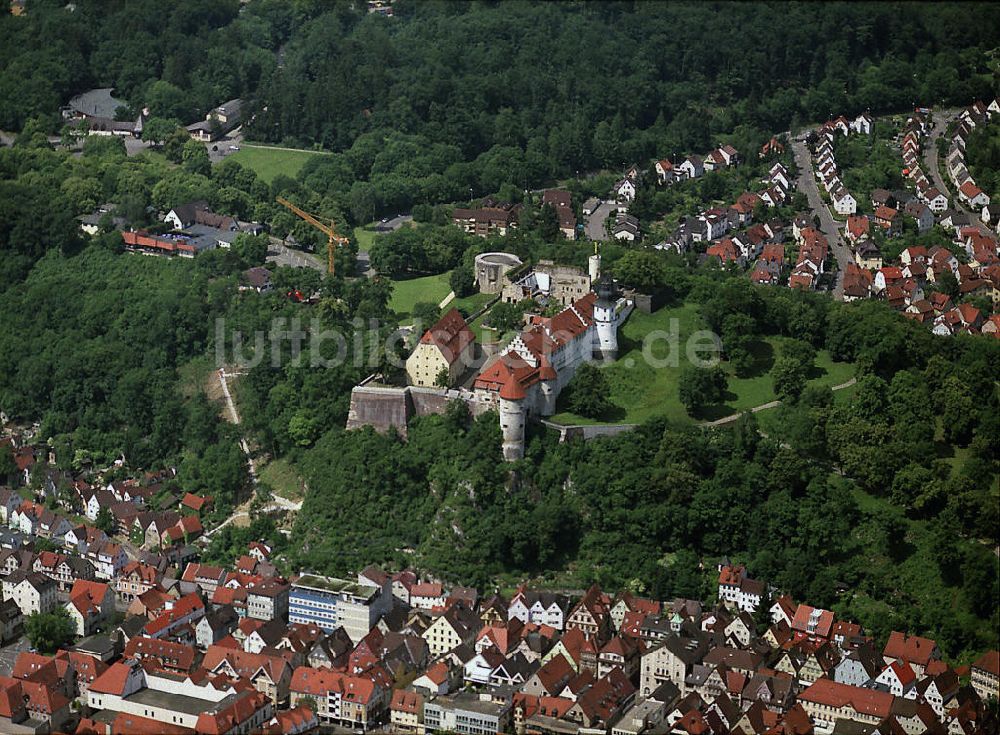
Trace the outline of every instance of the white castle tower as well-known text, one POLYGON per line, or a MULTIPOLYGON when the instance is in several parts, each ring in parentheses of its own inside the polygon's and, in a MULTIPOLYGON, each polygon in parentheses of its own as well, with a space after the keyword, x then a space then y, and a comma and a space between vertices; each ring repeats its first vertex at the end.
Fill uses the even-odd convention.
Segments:
POLYGON ((526 394, 520 384, 515 381, 510 381, 501 388, 499 394, 499 416, 502 434, 502 450, 505 461, 513 461, 522 459, 524 455, 524 440, 526 413, 526 408, 525 404, 526 394))
POLYGON ((618 347, 617 336, 617 319, 615 313, 615 305, 618 293, 613 281, 606 277, 602 277, 594 287, 597 297, 593 309, 593 316, 596 327, 595 357, 600 357, 605 360, 613 360, 617 358, 618 347))
POLYGON ((601 257, 598 250, 598 245, 595 241, 594 250, 594 254, 589 257, 588 262, 588 271, 592 287, 596 284, 600 277, 601 271, 601 257))

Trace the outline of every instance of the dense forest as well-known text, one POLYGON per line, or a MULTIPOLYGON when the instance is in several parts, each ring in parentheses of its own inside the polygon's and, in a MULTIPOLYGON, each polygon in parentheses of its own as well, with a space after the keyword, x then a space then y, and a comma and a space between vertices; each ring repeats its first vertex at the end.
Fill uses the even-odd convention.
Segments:
POLYGON ((127 101, 126 118, 147 106, 154 117, 186 124, 202 118, 209 108, 237 96, 249 100, 246 134, 259 140, 335 151, 312 163, 303 183, 313 208, 340 221, 345 215, 358 223, 424 203, 450 202, 504 190, 508 194, 585 171, 620 168, 628 162, 706 150, 724 140, 742 151, 755 150, 772 134, 835 115, 908 109, 913 104, 961 104, 994 94, 985 54, 1000 36, 1000 9, 996 5, 864 3, 665 3, 396 2, 392 19, 367 13, 364 3, 268 0, 247 3, 186 0, 165 7, 156 0, 112 3, 82 0, 66 10, 54 0, 31 0, 25 18, 0 17, 0 129, 18 130, 31 118, 53 133, 59 130, 58 107, 74 93, 96 86, 112 86, 127 101))
POLYGON ((998 567, 990 548, 998 542, 997 486, 1000 410, 995 382, 1000 366, 1000 350, 994 341, 969 338, 942 341, 878 303, 840 304, 800 292, 759 290, 740 279, 717 273, 674 279, 683 285, 676 294, 698 301, 705 321, 724 333, 734 318, 748 335, 781 334, 858 364, 859 386, 851 402, 837 402, 829 389, 808 389, 789 399, 764 432, 746 415, 732 429, 707 431, 656 420, 619 437, 558 445, 554 434, 539 431, 530 436, 525 459, 510 472, 500 462, 500 434, 494 415, 472 421, 459 403, 444 416, 415 420, 405 441, 370 431, 328 430, 300 460, 310 491, 294 532, 302 545, 291 553, 298 564, 342 574, 373 560, 394 565, 414 564, 452 579, 488 586, 498 577, 537 574, 550 583, 577 586, 596 581, 660 595, 706 595, 710 590, 698 560, 735 554, 757 573, 812 604, 834 607, 879 635, 899 626, 934 632, 952 655, 995 644, 998 567), (961 470, 953 473, 939 453, 955 445, 969 454, 961 470))

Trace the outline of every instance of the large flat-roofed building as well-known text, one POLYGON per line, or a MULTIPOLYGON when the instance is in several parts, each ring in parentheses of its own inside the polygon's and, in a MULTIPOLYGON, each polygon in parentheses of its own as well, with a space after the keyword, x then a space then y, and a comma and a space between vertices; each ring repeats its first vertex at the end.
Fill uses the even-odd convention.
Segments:
POLYGON ((463 692, 455 695, 438 697, 424 703, 424 727, 427 732, 443 731, 460 733, 464 735, 485 735, 504 732, 510 720, 511 709, 509 704, 495 703, 491 697, 482 698, 476 694, 463 692))
POLYGON ((87 705, 96 710, 104 710, 138 716, 202 732, 256 731, 273 715, 273 707, 270 699, 247 683, 224 684, 210 681, 195 682, 187 674, 173 674, 163 671, 152 673, 145 670, 138 660, 128 660, 114 664, 93 682, 87 692, 87 705))
POLYGON ((380 588, 351 581, 305 573, 292 583, 289 595, 289 624, 300 623, 315 625, 328 632, 342 626, 355 644, 361 640, 391 607, 391 595, 387 584, 380 588))

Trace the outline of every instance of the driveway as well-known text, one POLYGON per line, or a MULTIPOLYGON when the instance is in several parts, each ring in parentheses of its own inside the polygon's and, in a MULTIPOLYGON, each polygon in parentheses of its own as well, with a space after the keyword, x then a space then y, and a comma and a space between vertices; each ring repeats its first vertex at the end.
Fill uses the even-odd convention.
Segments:
POLYGON ((607 241, 609 237, 605 229, 605 222, 616 208, 615 201, 603 201, 590 216, 584 216, 585 222, 585 234, 588 239, 594 241, 607 241))
POLYGON ((792 145, 796 164, 799 170, 797 185, 798 190, 806 194, 812 212, 819 216, 821 230, 826 237, 838 264, 838 270, 833 295, 836 300, 843 300, 843 275, 848 264, 854 261, 851 252, 844 244, 837 222, 822 198, 814 175, 811 157, 807 146, 798 139, 792 139, 792 145))

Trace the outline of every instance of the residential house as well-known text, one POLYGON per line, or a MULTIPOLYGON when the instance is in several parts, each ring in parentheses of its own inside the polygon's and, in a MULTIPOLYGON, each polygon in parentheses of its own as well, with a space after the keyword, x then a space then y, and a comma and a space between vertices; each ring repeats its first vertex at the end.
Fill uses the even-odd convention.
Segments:
POLYGON ((452 308, 435 324, 426 331, 406 361, 407 378, 410 384, 420 386, 437 386, 443 378, 447 386, 452 386, 473 362, 475 347, 475 336, 457 309, 452 308))
POLYGON ((839 214, 844 215, 849 215, 854 214, 857 210, 857 201, 844 187, 830 193, 834 206, 835 211, 839 214))
POLYGON ((972 686, 982 699, 986 701, 1000 699, 1000 652, 993 650, 985 653, 972 664, 970 668, 972 686))
POLYGON ((109 585, 95 581, 77 580, 73 585, 69 595, 69 599, 65 607, 71 619, 74 623, 77 636, 89 636, 115 612, 115 598, 113 590, 109 585))
POLYGON ((435 619, 433 623, 423 632, 422 636, 426 642, 431 656, 439 656, 450 651, 460 645, 465 644, 471 646, 475 641, 476 635, 482 624, 481 620, 470 610, 462 604, 455 604, 444 613, 435 619))
POLYGON ((55 581, 41 573, 20 571, 9 575, 3 581, 3 596, 5 600, 13 599, 24 616, 39 613, 48 613, 58 605, 57 596, 57 585, 55 581))
POLYGON ((260 653, 249 653, 224 646, 214 645, 208 648, 201 664, 204 669, 213 675, 249 680, 256 690, 268 697, 275 706, 283 705, 289 698, 292 675, 292 667, 284 657, 278 654, 260 653))
POLYGON ((517 619, 526 624, 546 625, 558 630, 563 630, 570 605, 568 598, 559 594, 526 590, 522 587, 517 590, 507 607, 507 620, 517 619))
POLYGON ((892 710, 894 698, 891 694, 870 689, 841 684, 828 679, 820 679, 800 694, 798 700, 817 726, 827 732, 831 732, 840 720, 848 720, 864 724, 876 725, 889 716, 892 710))
POLYGON ((980 209, 990 203, 990 197, 984 192, 970 179, 959 185, 959 198, 967 204, 971 208, 980 209))
POLYGON ((935 641, 918 636, 909 636, 897 631, 892 631, 883 651, 883 659, 886 664, 906 662, 912 667, 917 676, 922 676, 925 669, 931 662, 941 658, 941 653, 935 641))
POLYGON ((763 582, 749 578, 743 565, 724 566, 720 572, 718 583, 718 599, 729 607, 733 607, 751 613, 755 611, 765 592, 765 586, 763 582))

